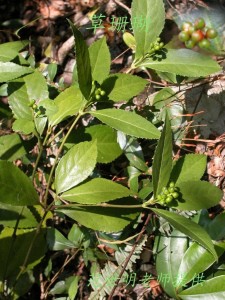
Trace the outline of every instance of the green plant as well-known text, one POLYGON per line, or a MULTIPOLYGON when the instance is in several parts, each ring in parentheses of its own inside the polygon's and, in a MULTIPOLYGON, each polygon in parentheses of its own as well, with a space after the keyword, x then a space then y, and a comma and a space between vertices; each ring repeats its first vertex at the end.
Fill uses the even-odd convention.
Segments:
MULTIPOLYGON (((47 251, 71 250, 67 264, 82 252, 84 265, 92 264, 91 275, 100 272, 102 285, 109 274, 125 272, 126 266, 121 259, 117 259, 119 267, 108 263, 102 272, 98 271, 97 259, 101 257, 106 258, 97 248, 98 243, 97 234, 110 243, 109 236, 122 231, 121 242, 131 240, 130 235, 140 222, 140 213, 146 221, 135 244, 140 240, 146 227, 152 233, 159 233, 161 218, 168 222, 174 232, 181 231, 185 238, 177 244, 190 240, 191 246, 183 245, 176 267, 192 253, 194 246, 211 261, 196 268, 196 272, 203 272, 223 254, 223 243, 219 243, 219 252, 209 233, 209 228, 194 218, 190 219, 179 214, 183 211, 202 210, 217 205, 223 194, 220 189, 205 181, 201 181, 206 165, 205 155, 192 154, 186 155, 174 162, 172 158, 173 142, 172 120, 171 111, 167 104, 171 102, 174 95, 169 88, 161 90, 155 98, 151 106, 147 106, 147 115, 137 109, 130 111, 130 99, 142 92, 148 83, 145 79, 128 73, 138 68, 155 70, 160 76, 167 74, 178 76, 199 78, 221 70, 219 64, 208 56, 185 49, 172 49, 162 43, 159 36, 164 26, 165 16, 163 1, 142 1, 134 0, 132 4, 132 23, 139 14, 155 22, 154 28, 143 33, 135 29, 132 40, 133 60, 127 74, 118 73, 110 75, 110 55, 105 38, 99 39, 88 48, 79 30, 69 21, 75 40, 77 66, 73 73, 78 75, 73 84, 67 88, 55 81, 55 66, 48 67, 46 78, 40 69, 32 63, 32 57, 27 51, 23 57, 20 53, 27 45, 26 40, 0 45, 0 80, 3 93, 10 101, 6 116, 13 117, 12 134, 0 138, 1 151, 0 172, 0 190, 2 197, 0 203, 0 215, 1 229, 0 238, 1 262, 0 279, 1 297, 15 299, 27 293, 34 281, 34 277, 39 272, 46 277, 49 283, 45 289, 45 297, 49 294, 67 294, 70 299, 74 299, 78 289, 79 275, 74 275, 74 270, 67 274, 53 287, 54 281, 48 280, 52 275, 52 257, 47 251), (66 224, 65 228, 56 228, 54 216, 63 219, 66 224), (121 172, 127 179, 125 183, 121 184, 110 178, 115 177, 121 172), (13 162, 20 158, 24 167, 19 168, 13 162), (110 172, 105 174, 102 165, 110 164, 110 172), (43 262, 42 273, 36 267, 43 262), (124 159, 125 165, 120 163, 118 159, 124 159), (155 225, 153 216, 158 217, 155 225), (162 115, 156 115, 161 108, 162 115), (120 167, 119 172, 112 170, 120 167), (53 153, 46 157, 47 152, 53 153)), ((178 282, 174 289, 164 287, 167 293, 177 299, 189 299, 193 289, 183 289, 178 282)), ((173 267, 173 260, 163 266, 159 263, 161 255, 168 255, 168 248, 156 255, 157 272, 173 267)), ((103 292, 93 286, 93 297, 110 292, 108 285, 103 292)), ((186 269, 190 274, 184 279, 188 284, 193 277, 193 270, 186 269)), ((127 249, 117 247, 115 251, 125 253, 127 249)), ((218 277, 216 282, 220 284, 222 279, 218 277)), ((199 294, 203 293, 201 288, 199 294)))

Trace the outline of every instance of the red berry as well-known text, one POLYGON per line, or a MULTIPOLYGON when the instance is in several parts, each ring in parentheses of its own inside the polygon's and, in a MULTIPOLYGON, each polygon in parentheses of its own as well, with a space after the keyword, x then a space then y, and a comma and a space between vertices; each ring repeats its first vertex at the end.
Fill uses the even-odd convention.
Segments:
POLYGON ((214 39, 218 34, 217 31, 211 28, 209 28, 206 32, 206 37, 210 39, 214 39))
POLYGON ((194 26, 194 28, 197 29, 201 29, 205 27, 205 22, 203 18, 199 18, 195 21, 194 26))
POLYGON ((181 31, 178 36, 180 41, 184 42, 189 40, 190 38, 190 37, 189 33, 185 31, 181 31))
POLYGON ((198 43, 198 46, 201 48, 209 48, 210 46, 210 42, 206 39, 204 39, 202 40, 198 43))
POLYGON ((193 48, 196 44, 193 40, 189 40, 185 42, 185 46, 188 48, 193 48))
POLYGON ((200 30, 196 30, 198 31, 194 31, 191 36, 191 38, 194 42, 198 42, 202 40, 203 38, 204 40, 204 35, 202 31, 200 30))

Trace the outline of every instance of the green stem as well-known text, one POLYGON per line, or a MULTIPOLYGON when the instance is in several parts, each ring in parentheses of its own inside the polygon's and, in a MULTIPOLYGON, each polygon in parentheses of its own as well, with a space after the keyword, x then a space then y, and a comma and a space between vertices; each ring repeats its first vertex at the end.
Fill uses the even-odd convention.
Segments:
POLYGON ((32 183, 34 180, 35 174, 40 160, 43 150, 43 145, 41 141, 41 137, 40 139, 39 135, 37 135, 39 148, 39 152, 36 160, 35 163, 32 174, 32 183))
POLYGON ((83 204, 75 203, 77 204, 62 205, 52 206, 53 210, 59 208, 65 208, 65 209, 69 207, 100 207, 123 208, 142 208, 144 207, 143 204, 135 205, 121 205, 104 203, 96 204, 83 204))

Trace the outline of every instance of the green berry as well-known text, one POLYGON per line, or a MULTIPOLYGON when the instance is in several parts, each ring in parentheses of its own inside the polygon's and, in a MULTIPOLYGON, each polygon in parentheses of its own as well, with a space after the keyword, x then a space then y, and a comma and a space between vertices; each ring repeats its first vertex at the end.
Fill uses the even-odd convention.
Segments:
POLYGON ((156 45, 154 49, 156 50, 154 51, 158 51, 160 48, 160 47, 158 44, 157 47, 156 45))
POLYGON ((217 31, 211 28, 209 28, 206 32, 206 37, 210 39, 215 39, 213 38, 217 37, 218 34, 217 31))
POLYGON ((174 191, 176 190, 172 187, 171 187, 168 189, 170 193, 176 192, 174 191))
POLYGON ((164 194, 161 195, 161 200, 165 200, 166 199, 166 195, 164 194))
POLYGON ((172 195, 174 199, 177 199, 179 197, 179 193, 175 192, 173 192, 172 195))
POLYGON ((101 96, 104 96, 106 94, 104 90, 101 90, 100 93, 101 96))
POLYGON ((203 18, 199 18, 195 21, 194 26, 194 28, 197 29, 201 29, 205 27, 205 22, 203 18))
POLYGON ((37 105, 35 104, 33 104, 32 107, 34 110, 37 109, 37 105))
POLYGON ((202 31, 200 30, 196 30, 198 31, 194 31, 191 36, 192 41, 197 42, 202 41, 200 40, 204 39, 204 35, 202 31))
POLYGON ((159 204, 163 206, 165 205, 165 202, 164 201, 160 201, 159 204))
POLYGON ((161 41, 159 45, 160 47, 161 49, 164 45, 163 41, 162 43, 161 41))
POLYGON ((101 96, 97 94, 96 97, 95 95, 96 100, 100 100, 101 96))
POLYGON ((192 48, 197 44, 192 40, 188 40, 190 41, 186 41, 185 44, 186 47, 191 49, 192 48))
POLYGON ((157 198, 157 200, 161 200, 162 199, 161 195, 158 195, 157 198))
POLYGON ((183 42, 188 41, 190 38, 190 36, 188 32, 186 31, 181 31, 178 36, 179 40, 183 42))
POLYGON ((181 30, 184 31, 188 31, 189 29, 192 25, 192 23, 190 22, 184 22, 181 27, 181 30))
POLYGON ((165 201, 168 205, 173 199, 173 197, 172 196, 168 196, 165 201))
POLYGON ((169 187, 173 188, 174 186, 175 188, 175 183, 174 182, 170 182, 169 187))
POLYGON ((210 42, 206 39, 202 39, 204 40, 201 40, 198 44, 200 48, 206 49, 210 47, 210 42))

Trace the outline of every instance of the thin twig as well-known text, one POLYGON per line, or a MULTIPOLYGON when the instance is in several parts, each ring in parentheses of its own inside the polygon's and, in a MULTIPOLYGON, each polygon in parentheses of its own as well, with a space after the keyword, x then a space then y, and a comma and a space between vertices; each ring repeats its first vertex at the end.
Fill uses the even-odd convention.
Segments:
POLYGON ((131 9, 123 3, 121 1, 117 0, 113 0, 116 4, 122 7, 126 10, 127 10, 130 15, 131 15, 131 9))

